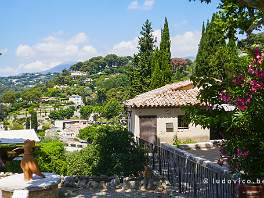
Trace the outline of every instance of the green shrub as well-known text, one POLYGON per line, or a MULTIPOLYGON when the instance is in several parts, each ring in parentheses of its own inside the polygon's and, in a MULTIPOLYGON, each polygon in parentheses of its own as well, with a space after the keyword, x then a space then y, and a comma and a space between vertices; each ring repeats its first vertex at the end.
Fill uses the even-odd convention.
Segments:
POLYGON ((88 105, 86 106, 81 107, 80 112, 82 118, 87 119, 88 119, 91 114, 92 112, 93 114, 94 109, 93 111, 93 106, 88 105))
POLYGON ((94 169, 94 174, 97 175, 103 174, 106 175, 111 175, 118 174, 116 175, 124 174, 125 176, 133 174, 136 174, 143 169, 145 159, 144 150, 137 145, 134 139, 133 134, 129 132, 121 127, 116 127, 106 126, 104 131, 101 127, 101 132, 96 137, 93 143, 98 152, 99 156, 97 160, 96 166, 94 169))
POLYGON ((45 141, 39 144, 39 149, 37 149, 34 153, 38 162, 41 171, 51 172, 62 175, 65 175, 67 170, 67 165, 65 153, 64 148, 64 144, 61 142, 57 140, 48 140, 50 141, 45 141))
POLYGON ((7 161, 5 165, 4 171, 6 172, 21 173, 22 173, 22 170, 20 166, 20 161, 16 160, 12 160, 14 161, 7 161))
POLYGON ((66 119, 70 119, 74 114, 74 109, 72 108, 68 108, 64 109, 61 109, 56 111, 52 111, 49 116, 50 119, 57 120, 62 120, 66 118, 66 119))
POLYGON ((85 175, 93 175, 94 171, 94 169, 96 166, 98 155, 99 157, 98 152, 95 148, 94 145, 90 145, 86 148, 85 148, 79 152, 69 153, 68 153, 66 158, 67 160, 67 175, 76 175, 80 176, 85 175))
POLYGON ((197 142, 191 139, 180 140, 176 138, 175 137, 173 145, 178 146, 182 144, 192 144, 197 142))
POLYGON ((126 176, 138 173, 143 170, 145 160, 144 150, 136 144, 132 133, 129 132, 125 129, 120 126, 103 125, 101 126, 91 126, 86 135, 93 143, 78 153, 73 154, 69 156, 68 162, 70 163, 68 167, 68 174, 76 174, 83 175, 81 174, 100 175, 108 175, 110 176, 115 174, 120 175, 122 174, 126 176), (82 171, 82 167, 87 169, 82 171))
POLYGON ((101 126, 96 125, 92 125, 90 126, 89 126, 80 130, 79 133, 78 137, 83 140, 87 140, 88 142, 92 143, 95 138, 96 134, 98 134, 100 127, 101 126))

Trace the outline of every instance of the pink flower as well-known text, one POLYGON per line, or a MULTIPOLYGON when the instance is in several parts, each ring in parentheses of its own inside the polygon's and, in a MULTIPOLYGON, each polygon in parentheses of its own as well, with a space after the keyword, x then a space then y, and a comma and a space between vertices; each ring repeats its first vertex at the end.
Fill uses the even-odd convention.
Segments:
POLYGON ((219 99, 224 102, 226 103, 230 102, 231 97, 224 91, 223 91, 219 93, 219 99))
POLYGON ((261 55, 259 48, 256 48, 255 51, 255 55, 257 59, 262 56, 261 55))
POLYGON ((256 81, 258 80, 251 80, 250 83, 251 88, 250 86, 250 88, 251 92, 255 93, 256 92, 260 89, 264 88, 263 87, 263 83, 261 82, 256 81))
POLYGON ((240 110, 245 111, 248 107, 248 105, 251 101, 251 97, 246 97, 244 98, 238 97, 236 101, 236 105, 240 110))
POLYGON ((245 77, 242 75, 238 75, 238 76, 234 78, 232 82, 236 85, 241 85, 244 81, 245 77))
POLYGON ((247 150, 243 150, 238 148, 237 150, 236 148, 236 154, 238 157, 247 158, 249 155, 249 151, 247 150))
POLYGON ((255 70, 252 65, 249 65, 248 68, 248 73, 253 75, 254 73, 255 75, 255 70))
POLYGON ((264 78, 264 71, 261 70, 261 71, 256 72, 256 77, 260 78, 264 78))
POLYGON ((256 48, 255 53, 256 57, 256 61, 258 64, 262 64, 263 58, 261 53, 260 52, 259 48, 256 48))

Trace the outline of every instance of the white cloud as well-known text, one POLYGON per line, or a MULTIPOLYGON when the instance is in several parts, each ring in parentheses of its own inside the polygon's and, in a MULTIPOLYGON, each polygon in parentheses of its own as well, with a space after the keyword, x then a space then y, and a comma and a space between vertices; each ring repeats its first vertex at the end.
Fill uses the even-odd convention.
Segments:
MULTIPOLYGON (((182 34, 172 35, 171 38, 171 49, 172 57, 181 57, 194 56, 196 55, 201 34, 199 31, 189 31, 182 34)), ((127 41, 123 41, 114 45, 110 52, 111 53, 115 53, 119 55, 125 56, 128 55, 132 55, 138 51, 137 47, 138 45, 138 40, 139 39, 135 38, 127 41)), ((161 38, 161 30, 156 30, 152 33, 157 42, 157 45, 159 45, 161 38)))
POLYGON ((155 0, 144 0, 144 1, 141 5, 139 1, 139 0, 134 0, 128 5, 128 9, 131 10, 148 10, 152 9, 155 4, 155 0))
POLYGON ((69 44, 76 44, 74 45, 81 44, 87 42, 87 37, 85 33, 83 32, 81 32, 71 38, 69 41, 69 44))
POLYGON ((2 55, 7 53, 8 51, 8 49, 6 48, 0 48, 0 52, 2 55))
POLYGON ((121 41, 120 43, 116 44, 115 44, 110 52, 111 53, 112 53, 122 56, 132 55, 137 52, 138 38, 134 38, 133 40, 129 41, 121 41))
POLYGON ((16 71, 17 73, 32 72, 32 73, 35 72, 43 71, 51 68, 56 65, 58 65, 62 63, 63 62, 43 62, 39 60, 36 60, 36 61, 26 64, 20 64, 17 69, 16 71))
POLYGON ((18 46, 16 51, 16 55, 19 57, 25 58, 29 58, 33 56, 34 55, 34 51, 33 50, 30 46, 21 44, 21 45, 18 46))
POLYGON ((21 69, 24 72, 36 72, 45 70, 57 65, 61 63, 78 61, 82 60, 86 60, 92 57, 97 55, 97 51, 88 41, 87 35, 83 32, 81 32, 67 39, 63 38, 63 34, 52 35, 42 39, 38 42, 31 45, 26 44, 22 44, 17 47, 16 52, 17 57, 19 57, 21 62, 22 62, 19 66, 17 70, 19 73, 21 69))
POLYGON ((13 67, 4 67, 2 68, 1 66, 0 70, 1 74, 0 72, 1 76, 8 76, 14 74, 16 71, 17 70, 13 67))
POLYGON ((155 2, 155 0, 145 0, 144 5, 145 8, 149 8, 150 9, 154 6, 155 2))
POLYGON ((180 57, 195 56, 197 52, 199 43, 201 36, 201 32, 197 31, 189 31, 182 34, 176 35, 171 38, 171 49, 172 55, 176 57, 180 57))
POLYGON ((138 0, 134 0, 128 5, 128 9, 131 10, 136 10, 140 8, 140 6, 138 0))

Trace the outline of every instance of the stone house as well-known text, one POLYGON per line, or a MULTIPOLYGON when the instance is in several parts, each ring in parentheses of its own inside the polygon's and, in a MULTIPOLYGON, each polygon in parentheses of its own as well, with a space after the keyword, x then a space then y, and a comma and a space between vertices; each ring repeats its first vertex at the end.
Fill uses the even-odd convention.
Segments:
POLYGON ((199 92, 198 88, 193 87, 192 81, 183 81, 178 83, 169 84, 160 88, 141 94, 125 102, 125 106, 128 113, 128 129, 136 136, 151 142, 159 141, 160 142, 173 143, 174 139, 176 138, 180 140, 188 140, 190 139, 196 142, 209 141, 210 137, 210 129, 203 129, 200 125, 195 126, 194 124, 187 122, 183 108, 184 106, 191 105, 195 105, 199 104, 199 100, 197 98, 199 92))
POLYGON ((79 107, 84 105, 83 101, 81 96, 77 95, 73 95, 69 97, 69 102, 70 102, 74 103, 75 107, 79 107))

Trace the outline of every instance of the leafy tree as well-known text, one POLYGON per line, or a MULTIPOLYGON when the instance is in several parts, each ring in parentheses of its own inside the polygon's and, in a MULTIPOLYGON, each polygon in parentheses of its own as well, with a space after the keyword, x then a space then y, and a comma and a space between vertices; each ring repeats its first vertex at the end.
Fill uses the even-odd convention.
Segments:
POLYGON ((263 33, 252 34, 246 38, 239 41, 238 44, 239 48, 245 52, 252 51, 256 48, 260 48, 258 49, 262 51, 264 50, 264 33, 262 32, 263 33))
POLYGON ((111 119, 112 118, 120 115, 122 111, 122 107, 119 102, 115 99, 112 99, 108 101, 104 106, 103 112, 103 116, 107 118, 107 119, 111 119))
MULTIPOLYGON (((264 23, 263 14, 264 16, 264 4, 262 0, 221 0, 219 6, 221 17, 227 24, 224 28, 229 38, 234 37, 238 30, 239 33, 245 33, 248 35, 252 34, 253 31, 257 29, 261 31, 261 27, 263 27, 264 23)), ((203 2, 207 2, 208 3, 212 1, 210 0, 200 0, 203 2)))
POLYGON ((96 135, 100 132, 99 127, 98 125, 92 125, 85 128, 81 129, 80 129, 78 137, 83 140, 86 140, 91 143, 94 141, 92 140, 95 140, 96 135))
POLYGON ((33 111, 35 112, 31 112, 31 129, 34 129, 37 133, 38 127, 38 123, 37 112, 33 111))
POLYGON ((58 111, 52 111, 49 116, 50 119, 57 120, 62 120, 66 118, 69 119, 74 115, 74 108, 70 108, 69 106, 69 108, 57 110, 58 111))
POLYGON ((144 24, 140 33, 138 47, 139 50, 138 54, 134 54, 134 60, 133 65, 130 76, 130 80, 131 86, 130 95, 133 96, 146 91, 149 90, 150 85, 151 81, 151 60, 154 49, 155 40, 154 39, 153 34, 153 30, 151 26, 151 23, 148 19, 144 24))
POLYGON ((98 89, 97 94, 97 100, 96 98, 97 103, 102 104, 106 101, 107 97, 106 94, 106 90, 104 89, 98 89))
POLYGON ((28 103, 32 102, 36 102, 42 95, 42 91, 38 88, 30 88, 32 89, 28 89, 22 92, 21 95, 22 99, 28 102, 28 103))
POLYGON ((83 106, 82 108, 81 106, 80 113, 82 118, 87 119, 88 119, 93 111, 93 107, 91 106, 83 106))
POLYGON ((5 103, 9 103, 13 104, 15 102, 16 98, 16 93, 12 90, 7 90, 9 91, 5 91, 2 96, 1 99, 2 102, 5 103))

